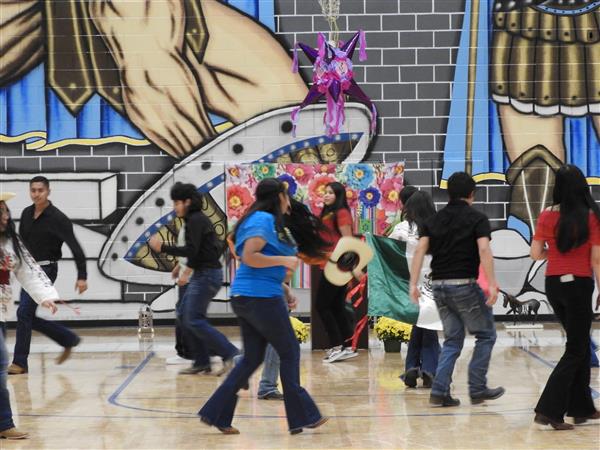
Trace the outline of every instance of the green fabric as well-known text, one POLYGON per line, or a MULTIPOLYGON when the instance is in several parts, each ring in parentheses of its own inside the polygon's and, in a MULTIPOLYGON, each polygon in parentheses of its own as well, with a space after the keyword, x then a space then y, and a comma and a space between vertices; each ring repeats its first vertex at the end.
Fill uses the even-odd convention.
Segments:
POLYGON ((368 316, 382 316, 412 324, 417 323, 419 307, 411 302, 409 296, 409 286, 410 274, 406 254, 406 243, 398 240, 367 234, 367 242, 374 251, 374 256, 368 266, 368 316))

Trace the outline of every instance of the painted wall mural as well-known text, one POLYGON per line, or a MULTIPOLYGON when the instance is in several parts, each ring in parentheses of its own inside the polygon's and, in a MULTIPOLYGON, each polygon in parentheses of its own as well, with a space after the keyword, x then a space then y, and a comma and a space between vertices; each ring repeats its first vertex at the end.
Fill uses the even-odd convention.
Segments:
POLYGON ((3 36, 0 54, 0 96, 4 109, 0 119, 0 136, 5 141, 26 140, 29 149, 53 149, 69 143, 93 144, 115 141, 136 145, 154 144, 173 156, 182 157, 197 149, 228 126, 240 124, 260 113, 296 102, 307 94, 307 88, 301 77, 291 72, 289 55, 273 36, 274 8, 272 0, 232 0, 226 3, 217 0, 119 1, 91 0, 26 0, 19 2, 3 2, 0 18, 3 36))
POLYGON ((511 188, 507 229, 496 232, 493 246, 500 275, 500 285, 511 294, 524 298, 542 298, 544 290, 543 264, 529 259, 529 244, 539 213, 551 204, 555 171, 565 162, 580 166, 592 184, 598 184, 600 169, 600 20, 600 1, 535 1, 474 0, 465 2, 465 13, 457 58, 452 102, 445 143, 443 180, 458 170, 467 170, 478 180, 504 180, 511 188))
MULTIPOLYGON (((10 205, 16 218, 29 203, 27 184, 32 174, 43 173, 52 183, 52 199, 75 220, 75 233, 85 246, 91 288, 83 297, 73 294, 74 265, 68 250, 60 265, 58 286, 65 299, 81 305, 81 317, 63 308, 60 319, 136 318, 140 301, 150 302, 156 311, 171 311, 175 297, 169 272, 174 261, 152 253, 145 242, 155 234, 173 242, 180 226, 172 213, 168 190, 177 181, 192 182, 207 195, 206 210, 222 236, 227 228, 227 168, 232 164, 321 165, 405 162, 405 181, 431 191, 439 204, 445 197, 438 189, 454 170, 470 170, 481 186, 497 226, 492 243, 502 289, 522 299, 543 297, 544 263, 535 263, 528 257, 532 230, 541 209, 548 204, 555 170, 563 161, 579 165, 593 185, 600 185, 600 68, 600 1, 531 1, 486 0, 401 2, 394 11, 393 2, 342 2, 341 37, 348 40, 365 22, 369 63, 355 62, 354 77, 380 110, 376 137, 371 132, 371 110, 362 104, 346 103, 346 121, 339 133, 328 137, 323 124, 324 104, 309 105, 301 114, 294 137, 291 113, 309 93, 310 63, 300 60, 305 79, 292 71, 292 47, 296 41, 307 42, 325 27, 317 0, 133 0, 125 2, 106 0, 27 0, 0 2, 0 183, 19 195, 10 205), (440 80, 446 71, 452 95, 439 93, 440 80), (439 20, 439 30, 421 22, 424 12, 439 20), (456 32, 458 48, 454 50, 444 19, 456 32), (406 30, 386 19, 398 13, 406 30), (496 193, 508 191, 508 200, 496 193)), ((229 314, 226 303, 216 303, 212 313, 229 314)), ((218 298, 228 298, 225 285, 218 298)), ((507 311, 498 303, 495 313, 507 311)))

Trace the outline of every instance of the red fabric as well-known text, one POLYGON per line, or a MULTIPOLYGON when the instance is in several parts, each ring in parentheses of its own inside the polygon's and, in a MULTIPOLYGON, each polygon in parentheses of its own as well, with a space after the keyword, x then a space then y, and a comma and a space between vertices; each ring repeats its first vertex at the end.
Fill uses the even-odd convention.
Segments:
POLYGON ((10 284, 10 272, 6 270, 0 270, 0 285, 6 285, 10 284))
POLYGON ((552 276, 570 274, 581 277, 592 277, 591 258, 591 247, 594 245, 600 245, 600 223, 593 213, 589 217, 589 228, 590 232, 588 241, 581 246, 571 250, 564 254, 559 252, 556 245, 555 232, 560 216, 559 211, 544 211, 539 217, 534 238, 537 241, 545 241, 548 245, 547 263, 546 276, 552 276))

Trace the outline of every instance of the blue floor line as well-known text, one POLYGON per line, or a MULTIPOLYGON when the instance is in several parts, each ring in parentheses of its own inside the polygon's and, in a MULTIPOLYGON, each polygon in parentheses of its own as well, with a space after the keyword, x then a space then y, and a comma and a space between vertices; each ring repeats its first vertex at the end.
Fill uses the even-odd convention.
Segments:
MULTIPOLYGON (((520 349, 533 358, 550 368, 553 369, 557 366, 553 363, 536 354, 522 346, 521 345, 520 349)), ((592 394, 592 398, 596 399, 600 397, 600 392, 597 391, 591 387, 590 388, 592 394)))

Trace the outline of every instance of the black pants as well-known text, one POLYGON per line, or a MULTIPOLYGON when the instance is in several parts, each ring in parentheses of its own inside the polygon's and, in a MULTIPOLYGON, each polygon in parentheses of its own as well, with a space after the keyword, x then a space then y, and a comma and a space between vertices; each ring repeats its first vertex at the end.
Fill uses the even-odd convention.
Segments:
POLYGON ((574 281, 562 283, 559 276, 548 276, 546 280, 546 293, 556 315, 566 331, 567 339, 565 352, 551 374, 536 407, 535 411, 557 421, 562 421, 565 414, 572 417, 584 417, 592 414, 596 411, 593 402, 590 387, 590 331, 593 315, 591 303, 594 287, 594 281, 590 278, 582 278, 576 277, 574 281))
POLYGON ((326 332, 329 338, 331 347, 342 345, 352 336, 352 328, 345 308, 346 286, 338 286, 331 284, 321 272, 321 275, 317 292, 317 299, 316 303, 317 311, 323 323, 326 332))

